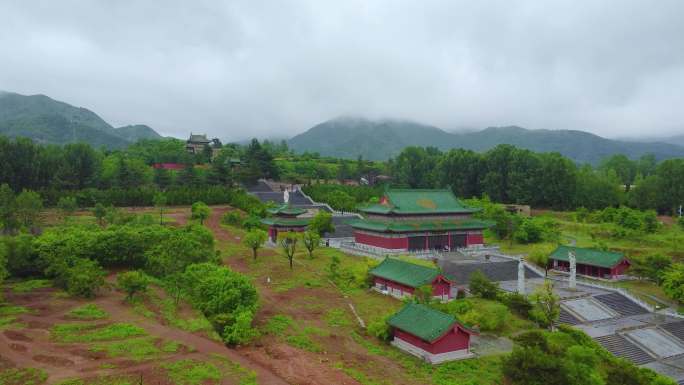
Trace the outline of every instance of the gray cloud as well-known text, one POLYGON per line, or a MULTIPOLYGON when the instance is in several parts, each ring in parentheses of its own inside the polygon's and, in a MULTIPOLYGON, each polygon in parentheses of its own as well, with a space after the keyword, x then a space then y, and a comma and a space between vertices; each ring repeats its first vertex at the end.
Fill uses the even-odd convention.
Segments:
POLYGON ((104 1, 0 1, 0 89, 29 94, 40 93, 93 110, 115 125, 145 123, 164 133, 181 137, 191 130, 234 140, 257 136, 291 136, 319 122, 340 115, 404 118, 448 128, 515 124, 531 128, 582 129, 606 136, 619 136, 671 134, 684 129, 684 2, 678 1, 405 1, 396 0, 306 1, 104 1))

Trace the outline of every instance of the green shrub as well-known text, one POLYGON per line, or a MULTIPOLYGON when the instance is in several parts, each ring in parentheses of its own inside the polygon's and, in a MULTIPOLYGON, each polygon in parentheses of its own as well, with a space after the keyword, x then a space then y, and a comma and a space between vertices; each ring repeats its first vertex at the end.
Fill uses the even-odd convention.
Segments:
POLYGON ((200 221, 201 226, 204 221, 208 218, 211 213, 211 209, 203 202, 199 201, 192 204, 191 208, 192 218, 200 221))
POLYGON ((147 291, 150 280, 148 276, 142 272, 138 271, 130 271, 117 274, 117 286, 122 290, 126 292, 127 296, 126 298, 130 300, 137 293, 143 293, 147 291))
POLYGON ((97 262, 86 259, 77 259, 73 265, 66 270, 65 275, 65 289, 70 295, 79 296, 87 298, 91 298, 95 296, 97 292, 104 284, 105 271, 101 268, 97 262))
POLYGON ((184 288, 190 300, 212 323, 221 334, 225 341, 230 344, 240 344, 257 335, 251 328, 251 323, 258 304, 258 294, 253 284, 244 275, 234 272, 226 267, 207 263, 189 265, 183 276, 183 280, 186 284, 184 288))
POLYGON ((243 215, 237 210, 233 210, 224 214, 222 218, 221 222, 228 225, 236 226, 240 226, 242 223, 243 219, 243 215))
POLYGON ((498 283, 493 282, 488 279, 480 270, 477 270, 471 274, 470 279, 469 288, 471 293, 482 298, 489 299, 496 299, 499 291, 498 283))
POLYGON ((500 331, 507 325, 510 320, 510 312, 506 306, 497 302, 491 302, 484 308, 480 307, 472 309, 460 317, 462 321, 469 325, 479 327, 480 330, 485 332, 496 331, 500 331))
POLYGON ((393 315, 389 314, 384 316, 376 316, 375 318, 371 319, 367 326, 367 333, 383 341, 389 341, 392 336, 392 331, 390 326, 388 323, 388 319, 393 315))

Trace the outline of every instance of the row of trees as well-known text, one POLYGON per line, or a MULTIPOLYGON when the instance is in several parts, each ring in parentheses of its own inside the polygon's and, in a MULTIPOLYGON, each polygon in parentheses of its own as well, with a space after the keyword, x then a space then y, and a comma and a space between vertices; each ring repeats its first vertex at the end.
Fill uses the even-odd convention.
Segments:
POLYGON ((589 165, 578 166, 569 159, 557 153, 537 153, 507 145, 500 145, 484 153, 460 149, 443 152, 435 148, 407 147, 395 158, 388 162, 395 184, 416 188, 450 187, 457 196, 468 198, 486 195, 496 202, 525 204, 558 209, 568 209, 582 207, 597 209, 625 204, 642 209, 656 209, 661 212, 673 212, 684 200, 684 159, 673 159, 657 163, 653 156, 648 155, 634 161, 622 155, 616 155, 607 159, 595 168, 589 165))
POLYGON ((210 185, 231 185, 239 182, 252 183, 261 177, 278 178, 278 171, 271 153, 255 139, 247 147, 234 144, 223 146, 215 158, 187 153, 184 142, 176 139, 146 140, 137 143, 124 150, 112 151, 97 149, 85 143, 68 144, 63 146, 49 145, 45 147, 25 138, 10 139, 0 136, 0 163, 4 165, 0 171, 0 183, 6 183, 16 192, 26 189, 34 190, 75 191, 91 188, 102 189, 132 189, 154 185, 163 189, 174 187, 200 187, 210 185), (184 164, 183 170, 153 169, 153 164, 168 162, 184 164), (199 162, 207 166, 196 167, 199 162), (234 164, 236 159, 240 160, 239 164, 234 164))

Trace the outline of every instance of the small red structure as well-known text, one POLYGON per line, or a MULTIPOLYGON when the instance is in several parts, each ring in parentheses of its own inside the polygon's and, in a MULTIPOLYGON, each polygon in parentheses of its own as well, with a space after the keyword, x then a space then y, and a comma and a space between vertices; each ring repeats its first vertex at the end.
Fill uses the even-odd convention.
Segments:
POLYGON ((186 167, 185 164, 179 163, 154 163, 153 166, 154 169, 178 170, 182 170, 186 167))
POLYGON ((416 288, 426 285, 431 285, 433 296, 443 301, 447 301, 455 296, 452 291, 453 284, 453 280, 435 268, 423 266, 393 258, 386 258, 384 261, 368 272, 373 278, 373 288, 381 293, 391 295, 397 298, 401 298, 413 295, 416 288))
POLYGON ((394 337, 391 344, 430 363, 435 364, 447 361, 469 358, 474 356, 470 349, 470 336, 476 333, 460 324, 455 317, 421 304, 409 303, 387 321, 392 328, 394 337))
POLYGON ((602 250, 561 245, 550 255, 549 260, 550 268, 560 271, 570 271, 569 258, 570 253, 574 253, 576 264, 576 274, 605 279, 617 279, 626 274, 626 272, 631 265, 628 259, 621 253, 602 250))
POLYGON ((359 209, 364 213, 364 218, 349 223, 354 229, 355 242, 361 244, 383 249, 412 251, 417 250, 450 250, 484 244, 483 230, 491 226, 489 222, 472 218, 472 214, 480 210, 465 205, 456 198, 450 190, 410 189, 394 189, 386 191, 379 203, 359 209))

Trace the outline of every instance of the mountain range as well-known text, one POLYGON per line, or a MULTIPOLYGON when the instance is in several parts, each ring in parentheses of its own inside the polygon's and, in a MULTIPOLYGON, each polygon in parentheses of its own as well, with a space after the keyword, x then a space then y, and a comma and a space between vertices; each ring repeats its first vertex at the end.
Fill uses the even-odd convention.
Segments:
MULTIPOLYGON (((317 152, 325 156, 354 159, 359 156, 371 160, 385 160, 398 155, 406 146, 432 146, 443 150, 462 148, 482 152, 504 143, 539 152, 558 152, 580 163, 596 164, 602 159, 614 154, 624 154, 634 159, 651 152, 659 160, 684 156, 684 135, 660 140, 634 139, 617 140, 604 138, 584 131, 568 130, 531 130, 515 126, 491 127, 479 131, 457 132, 448 132, 437 127, 404 120, 373 120, 355 117, 341 117, 321 123, 290 139, 287 144, 297 152, 317 152)), ((77 142, 86 142, 96 147, 123 148, 141 139, 160 139, 160 135, 147 125, 131 125, 115 128, 92 111, 52 99, 44 95, 24 95, 0 91, 0 135, 12 137, 28 137, 41 144, 63 144, 77 142)))
POLYGON ((490 127, 479 131, 450 133, 436 127, 403 120, 374 120, 352 117, 341 117, 321 123, 290 139, 288 145, 297 152, 317 152, 324 156, 329 156, 354 159, 361 155, 364 159, 377 160, 385 160, 397 155, 405 146, 432 146, 444 150, 455 148, 463 148, 478 151, 485 151, 504 143, 539 152, 557 152, 578 162, 596 164, 603 158, 616 154, 624 154, 631 158, 637 158, 645 154, 654 154, 658 160, 684 156, 684 147, 676 144, 657 142, 642 142, 607 139, 584 131, 568 130, 531 130, 516 126, 498 127, 490 127))
POLYGON ((0 92, 0 135, 12 137, 27 137, 39 143, 46 144, 62 144, 78 142, 85 142, 97 147, 104 146, 108 148, 121 148, 136 142, 141 139, 158 139, 162 137, 151 128, 145 125, 131 125, 117 128, 113 127, 96 114, 90 110, 54 100, 44 95, 24 95, 8 92, 0 92))

